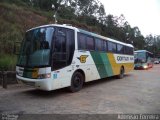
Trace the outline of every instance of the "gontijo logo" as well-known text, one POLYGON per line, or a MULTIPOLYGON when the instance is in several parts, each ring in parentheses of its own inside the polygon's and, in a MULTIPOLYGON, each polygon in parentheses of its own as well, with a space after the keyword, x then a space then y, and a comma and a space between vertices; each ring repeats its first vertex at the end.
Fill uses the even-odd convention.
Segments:
POLYGON ((117 56, 117 61, 130 61, 134 60, 134 57, 130 57, 126 56, 128 57, 124 56, 117 56))
POLYGON ((134 56, 128 55, 120 55, 114 54, 114 56, 116 63, 133 63, 134 61, 134 56))
POLYGON ((80 60, 81 63, 85 63, 86 61, 86 57, 87 59, 88 55, 81 55, 80 57, 76 57, 80 60))

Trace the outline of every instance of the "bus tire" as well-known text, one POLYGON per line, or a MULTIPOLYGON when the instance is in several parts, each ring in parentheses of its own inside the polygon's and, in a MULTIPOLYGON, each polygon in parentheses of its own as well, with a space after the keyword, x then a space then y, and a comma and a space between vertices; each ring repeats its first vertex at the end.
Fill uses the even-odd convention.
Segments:
POLYGON ((81 90, 84 82, 84 76, 79 72, 75 72, 72 77, 71 82, 71 86, 69 88, 70 92, 76 92, 81 90))
POLYGON ((122 79, 124 76, 124 71, 125 73, 124 67, 121 67, 120 72, 120 73, 117 77, 119 78, 117 79, 122 79))

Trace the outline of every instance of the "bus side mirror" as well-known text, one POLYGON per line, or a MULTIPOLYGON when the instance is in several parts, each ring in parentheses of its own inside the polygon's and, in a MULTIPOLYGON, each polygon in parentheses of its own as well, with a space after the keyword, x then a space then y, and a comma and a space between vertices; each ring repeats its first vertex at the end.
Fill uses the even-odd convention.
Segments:
POLYGON ((20 53, 21 42, 15 42, 14 45, 14 49, 13 53, 16 55, 19 55, 20 53))

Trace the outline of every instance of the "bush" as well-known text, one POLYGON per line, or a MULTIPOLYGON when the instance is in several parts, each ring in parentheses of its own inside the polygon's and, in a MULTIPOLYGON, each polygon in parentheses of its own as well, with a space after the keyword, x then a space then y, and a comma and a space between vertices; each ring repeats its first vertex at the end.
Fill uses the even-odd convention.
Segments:
POLYGON ((17 60, 17 56, 15 55, 4 54, 0 54, 0 71, 4 70, 7 71, 15 71, 16 62, 17 60))

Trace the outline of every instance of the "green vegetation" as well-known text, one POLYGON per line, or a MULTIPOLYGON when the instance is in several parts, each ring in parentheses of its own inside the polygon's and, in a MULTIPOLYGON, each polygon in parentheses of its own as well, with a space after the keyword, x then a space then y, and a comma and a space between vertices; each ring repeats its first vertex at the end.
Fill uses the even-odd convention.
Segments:
POLYGON ((59 24, 71 24, 74 26, 103 35, 109 37, 119 40, 123 42, 130 43, 134 45, 135 49, 146 49, 158 55, 160 52, 160 35, 158 36, 149 35, 145 37, 142 35, 138 27, 134 27, 132 28, 123 15, 120 16, 106 15, 103 5, 97 0, 1 0, 0 3, 0 61, 0 66, 6 66, 6 69, 12 70, 16 60, 14 56, 13 57, 14 43, 17 41, 22 41, 24 34, 26 30, 39 25, 55 23, 53 16, 57 11, 57 18, 59 24), (14 59, 12 62, 12 57, 14 59), (52 5, 54 6, 52 9, 52 5))
POLYGON ((2 3, 0 3, 0 24, 0 72, 2 69, 9 70, 15 70, 16 59, 16 55, 13 55, 14 46, 15 42, 20 41, 23 39, 23 36, 26 30, 32 27, 44 24, 48 24, 48 19, 50 18, 44 17, 48 15, 45 12, 37 11, 33 9, 27 10, 27 8, 18 6, 14 4, 2 3), (45 16, 40 16, 43 14, 45 16))
POLYGON ((1 54, 0 53, 1 58, 0 56, 0 70, 7 70, 14 71, 15 70, 15 66, 17 58, 17 56, 15 55, 1 54))

